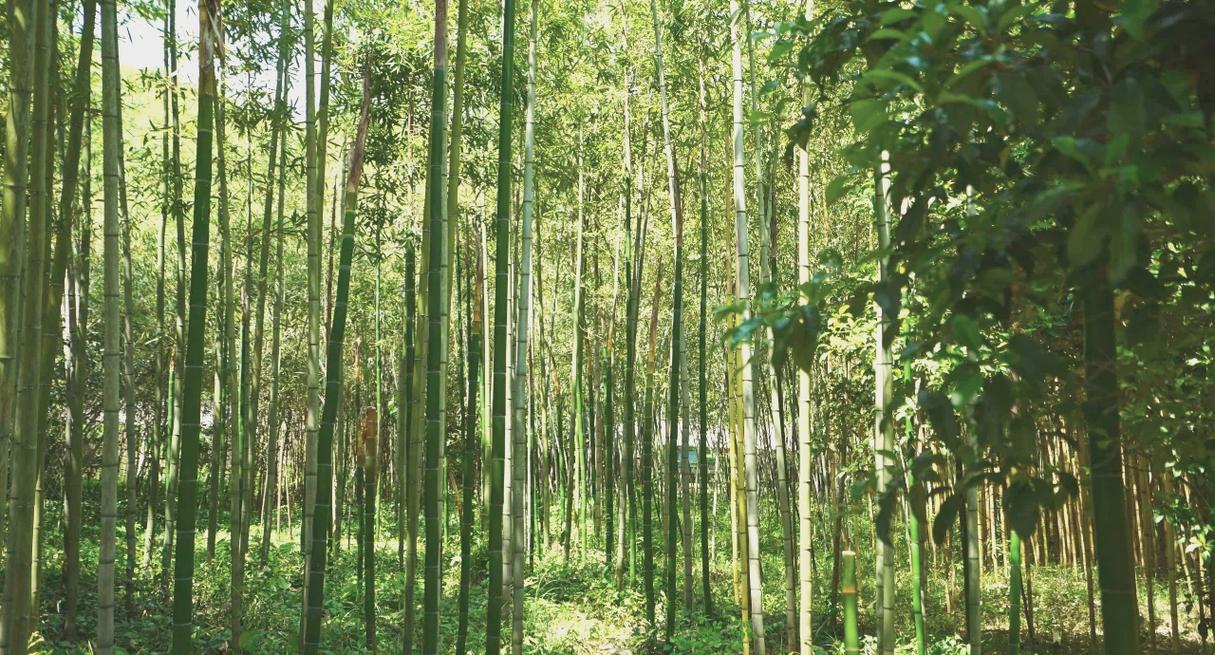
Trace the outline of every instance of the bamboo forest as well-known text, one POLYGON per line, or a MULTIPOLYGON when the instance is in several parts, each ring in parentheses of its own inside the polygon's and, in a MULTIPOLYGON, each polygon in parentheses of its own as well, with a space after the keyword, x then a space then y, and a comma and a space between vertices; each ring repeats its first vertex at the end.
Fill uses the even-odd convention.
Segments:
POLYGON ((0 654, 223 654, 748 655, 1215 654, 1215 0, 5 0, 0 27, 1 202, 0 235, 0 654))

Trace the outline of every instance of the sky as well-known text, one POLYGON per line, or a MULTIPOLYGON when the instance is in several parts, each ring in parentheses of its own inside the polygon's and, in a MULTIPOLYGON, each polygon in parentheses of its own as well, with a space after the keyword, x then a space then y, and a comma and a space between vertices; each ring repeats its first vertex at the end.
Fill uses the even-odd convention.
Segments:
MULTIPOLYGON (((119 17, 119 59, 123 69, 161 69, 164 63, 162 29, 164 25, 157 19, 154 23, 126 8, 122 8, 119 17)), ((179 44, 190 46, 181 48, 178 63, 179 79, 182 85, 191 86, 196 84, 198 73, 198 60, 195 46, 198 35, 197 1, 193 0, 179 0, 176 4, 176 29, 179 44)), ((297 61, 292 64, 291 88, 288 93, 288 102, 302 118, 303 90, 299 72, 302 61, 297 61)), ((269 67, 258 72, 252 82, 258 86, 274 87, 274 67, 269 67)), ((238 88, 248 83, 244 76, 225 77, 224 84, 229 88, 238 88)))
MULTIPOLYGON (((120 13, 119 46, 119 58, 123 67, 137 69, 160 68, 163 64, 163 42, 160 24, 153 24, 142 17, 125 10, 120 13)), ((180 42, 193 42, 198 38, 196 3, 180 2, 176 4, 177 30, 180 42)), ((197 57, 191 52, 179 59, 183 82, 193 84, 197 77, 197 57)))

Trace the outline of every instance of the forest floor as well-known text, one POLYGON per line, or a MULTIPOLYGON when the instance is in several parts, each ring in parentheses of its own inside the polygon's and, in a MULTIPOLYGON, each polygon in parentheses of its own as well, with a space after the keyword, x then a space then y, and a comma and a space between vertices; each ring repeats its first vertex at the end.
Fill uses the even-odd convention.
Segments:
MULTIPOLYGON (((695 612, 679 611, 678 627, 670 646, 661 642, 664 616, 661 569, 656 573, 657 628, 645 620, 645 600, 640 583, 623 592, 616 590, 600 549, 580 555, 576 547, 567 560, 560 546, 548 545, 535 559, 526 587, 525 652, 538 655, 655 655, 660 653, 710 655, 740 653, 740 624, 732 593, 728 543, 718 543, 712 574, 715 617, 704 615, 698 576, 695 612)), ((294 653, 301 601, 298 531, 275 533, 265 567, 258 563, 261 529, 255 525, 250 536, 250 554, 246 572, 245 623, 242 644, 247 653, 294 653)), ((1034 566, 1035 639, 1024 644, 1022 653, 1050 655, 1098 653, 1089 643, 1087 587, 1083 571, 1055 566, 1034 566)), ((129 604, 121 586, 126 549, 120 533, 117 638, 122 653, 167 653, 171 623, 169 590, 157 556, 148 566, 138 561, 129 604)), ((346 538, 334 554, 326 581, 322 652, 341 654, 365 653, 361 581, 356 573, 357 547, 346 538)), ((195 586, 197 653, 227 653, 229 641, 230 553, 227 532, 219 532, 213 558, 206 555, 206 528, 199 529, 195 586)), ((92 653, 91 643, 63 635, 62 541, 57 503, 47 503, 47 534, 45 540, 40 630, 34 635, 34 653, 92 653)), ((405 578, 398 564, 398 544, 387 528, 377 546, 377 639, 382 653, 401 653, 405 578)), ((956 595, 947 603, 945 586, 938 583, 928 587, 925 602, 929 655, 961 655, 967 651, 961 638, 964 623, 956 595)), ((764 540, 765 599, 769 653, 783 652, 785 615, 778 532, 772 529, 772 547, 764 540)), ((984 572, 984 647, 990 653, 1006 653, 1007 582, 998 571, 984 572)), ((95 632, 97 524, 85 522, 78 633, 89 637, 95 632)), ((448 532, 441 635, 448 654, 456 641, 459 579, 459 532, 448 532)), ((467 653, 483 653, 487 555, 483 541, 474 547, 467 653)), ((1156 610, 1159 625, 1155 651, 1144 645, 1141 652, 1204 655, 1213 651, 1199 640, 1194 620, 1182 606, 1183 647, 1176 652, 1169 646, 1167 589, 1158 583, 1156 610)), ((842 653, 837 622, 828 615, 829 552, 818 562, 815 611, 816 639, 823 653, 842 653)), ((900 655, 913 653, 910 604, 903 592, 896 608, 900 655)), ((871 582, 862 576, 862 634, 873 635, 870 615, 871 582)), ((416 624, 420 636, 422 584, 418 566, 416 624)), ((509 648, 509 621, 504 625, 503 644, 509 648)), ((900 570, 899 589, 906 589, 907 579, 900 570)), ((872 637, 867 637, 864 652, 873 652, 872 637)), ((931 579, 941 581, 949 578, 939 573, 931 579)))

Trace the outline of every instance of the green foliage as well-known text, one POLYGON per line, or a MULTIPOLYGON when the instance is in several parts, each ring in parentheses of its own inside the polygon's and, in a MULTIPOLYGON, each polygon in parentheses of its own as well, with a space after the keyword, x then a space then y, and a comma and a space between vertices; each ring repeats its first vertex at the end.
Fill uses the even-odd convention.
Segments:
MULTIPOLYGON (((1215 19, 1210 7, 1181 2, 1130 2, 1060 14, 1051 2, 990 2, 908 6, 884 2, 845 3, 824 8, 813 20, 782 25, 783 33, 800 43, 786 57, 815 93, 788 132, 796 143, 806 143, 836 109, 848 115, 855 139, 841 152, 852 167, 826 185, 825 200, 833 206, 869 191, 856 182, 887 160, 892 170, 889 204, 899 210, 892 232, 890 287, 835 275, 836 292, 874 301, 902 323, 898 350, 922 385, 918 393, 896 392, 901 404, 923 413, 933 427, 929 437, 954 454, 963 450, 961 434, 975 432, 979 448, 968 480, 989 475, 1009 487, 1005 500, 1011 521, 1031 531, 1038 515, 1076 491, 1076 479, 1035 462, 1038 420, 1047 415, 1077 416, 1079 386, 1075 290, 1094 274, 1095 261, 1108 261, 1108 280, 1120 288, 1131 345, 1120 357, 1134 361, 1160 350, 1167 337, 1153 339, 1146 333, 1175 279, 1165 270, 1180 265, 1208 297, 1215 280, 1210 233, 1189 221, 1194 207, 1211 204, 1213 188, 1195 179, 1209 177, 1215 157, 1208 135, 1213 103, 1201 85, 1212 76, 1208 66, 1189 57, 1186 44, 1215 19)), ((762 324, 776 326, 800 367, 809 371, 821 342, 818 315, 831 317, 830 304, 807 289, 800 300, 770 307, 731 334, 746 339, 762 324)), ((933 531, 940 535, 957 512, 962 484, 948 493, 933 531)), ((1184 316, 1190 309, 1175 297, 1166 312, 1184 316)), ((1188 449, 1172 456, 1194 462, 1188 449)), ((1131 384, 1149 377, 1135 371, 1131 384)))
MULTIPOLYGON (((862 634, 873 598, 871 530, 904 553, 907 539, 895 526, 905 510, 915 515, 942 550, 976 486, 1000 488, 999 526, 1017 528, 1029 544, 1089 477, 1084 463, 1059 467, 1041 457, 1044 442, 1075 448, 1090 437, 1082 417, 1085 342, 1081 292, 1095 280, 1108 281, 1115 295, 1111 319, 1127 453, 1179 481, 1175 492, 1156 491, 1156 520, 1168 523, 1187 556, 1215 553, 1210 512, 1215 349, 1209 323, 1215 308, 1215 150, 1211 137, 1214 73, 1207 50, 1215 22, 1210 3, 1142 0, 1071 4, 1013 0, 916 4, 871 0, 817 3, 811 19, 778 2, 753 2, 747 155, 772 164, 771 180, 752 179, 744 192, 771 199, 776 280, 733 303, 728 176, 728 16, 722 1, 663 2, 675 165, 686 162, 700 137, 709 153, 696 196, 706 245, 683 261, 715 308, 703 351, 688 354, 703 373, 704 415, 695 419, 713 442, 726 414, 717 388, 726 368, 718 347, 775 335, 771 356, 777 369, 807 371, 813 381, 813 450, 829 458, 839 506, 816 505, 816 639, 823 652, 840 652, 837 604, 824 583, 836 530, 858 551, 862 634), (875 306, 893 323, 882 331, 896 357, 893 396, 881 420, 911 425, 885 457, 890 482, 879 489, 870 449, 857 437, 872 430, 875 306), (794 180, 786 165, 797 144, 811 152, 811 280, 793 288, 788 242, 794 180), (890 165, 891 248, 873 247, 875 169, 890 165), (703 78, 705 115, 692 106, 703 78)), ((635 434, 634 398, 674 391, 673 379, 635 387, 637 317, 670 254, 675 232, 665 224, 653 43, 642 4, 542 1, 536 133, 535 398, 538 445, 569 447, 566 410, 581 369, 564 346, 575 332, 571 271, 578 142, 586 185, 586 266, 580 280, 591 344, 609 343, 627 329, 628 348, 602 348, 594 355, 627 379, 621 489, 632 489, 635 434), (632 111, 630 172, 622 172, 621 108, 626 95, 632 111)), ((422 211, 423 150, 437 110, 427 91, 433 20, 429 7, 341 1, 335 25, 330 185, 339 175, 359 99, 358 72, 372 70, 367 179, 358 223, 383 237, 347 253, 349 325, 368 348, 372 322, 390 336, 376 345, 389 351, 417 294, 411 266, 405 301, 375 305, 371 261, 394 289, 405 252, 417 249, 422 211)), ((718 551, 705 557, 719 617, 680 610, 668 648, 644 623, 645 599, 631 586, 603 578, 604 563, 578 553, 566 564, 547 543, 526 582, 527 652, 736 652, 740 631, 725 559, 728 517, 721 511, 708 522, 718 551)), ((161 143, 170 130, 162 114, 163 71, 130 71, 123 92, 133 266, 133 379, 139 381, 132 433, 148 437, 139 474, 162 453, 157 392, 175 339, 155 311, 163 210, 184 209, 208 192, 192 188, 198 122, 183 116, 180 176, 167 181, 161 143)), ((495 174, 501 176, 498 245, 487 257, 502 273, 494 291, 507 294, 518 158, 510 155, 521 72, 504 68, 499 4, 470 3, 464 167, 454 184, 465 200, 457 244, 494 219, 495 174)), ((230 187, 252 206, 271 187, 264 144, 276 117, 270 97, 275 17, 269 0, 224 7, 230 46, 219 103, 228 118, 230 187)), ((298 120, 286 126, 282 396, 289 440, 301 434, 305 353, 302 161, 298 120)), ((288 530, 276 535, 266 567, 250 570, 242 647, 258 653, 295 650, 302 567, 288 530)), ((1042 649, 1081 653, 1086 589, 1076 572, 1033 561, 1032 577, 1042 649)), ((362 652, 360 599, 353 554, 330 543, 321 649, 362 652)), ((164 652, 171 626, 157 557, 137 575, 133 607, 118 607, 117 640, 129 652, 164 652)), ((59 446, 48 449, 40 651, 79 652, 84 645, 59 638, 59 446)), ((227 648, 230 542, 221 532, 215 561, 198 561, 194 644, 206 653, 227 648)), ((497 641, 490 549, 483 520, 470 521, 469 651, 487 652, 486 631, 497 641)), ((386 652, 402 641, 405 585, 386 526, 377 545, 381 645, 386 652)), ((963 653, 940 581, 954 572, 953 551, 930 551, 925 615, 933 653, 963 653)), ((86 453, 81 632, 91 634, 95 611, 97 436, 91 425, 86 453)), ((1005 582, 995 570, 983 580, 988 649, 1003 646, 1005 582)), ((781 570, 774 508, 764 504, 760 525, 764 572, 781 570)), ((159 517, 166 489, 140 487, 138 512, 159 517)), ((452 434, 445 435, 449 467, 480 465, 452 434)), ((282 479, 298 513, 297 451, 292 445, 282 479)), ((443 547, 442 586, 453 596, 458 547, 443 547)), ((460 487, 470 516, 485 511, 467 482, 447 486, 437 469, 437 489, 460 487)), ((778 648, 783 618, 768 601, 769 649, 778 648)), ((196 371, 206 396, 213 356, 207 339, 196 371)), ((123 5, 134 15, 165 18, 162 2, 123 5)), ((456 612, 443 609, 436 641, 453 639, 456 612)), ((232 243, 253 243, 266 237, 235 221, 232 243)), ((665 352, 670 326, 664 304, 655 350, 665 352)), ((203 439, 190 458, 225 461, 203 439)), ((773 469, 761 447, 761 503, 773 469)), ((780 599, 780 576, 769 575, 765 599, 780 599)), ((537 512, 560 526, 563 502, 537 512)), ((909 609, 898 606, 899 634, 909 635, 909 609)), ((100 366, 91 366, 84 386, 100 389, 100 366)), ((191 107, 196 91, 184 84, 177 100, 191 107)), ((65 3, 59 29, 77 25, 65 3)), ((337 249, 327 229, 320 257, 337 249)), ((99 415, 93 393, 86 396, 87 416, 99 415)), ((350 358, 339 346, 331 371, 350 358)), ((775 385, 755 381, 760 400, 775 385)), ((444 399, 455 417, 459 391, 444 399)), ((554 459, 556 481, 570 472, 554 459)), ((60 434, 57 411, 46 433, 60 434)), ((100 352, 93 333, 84 349, 100 352)))

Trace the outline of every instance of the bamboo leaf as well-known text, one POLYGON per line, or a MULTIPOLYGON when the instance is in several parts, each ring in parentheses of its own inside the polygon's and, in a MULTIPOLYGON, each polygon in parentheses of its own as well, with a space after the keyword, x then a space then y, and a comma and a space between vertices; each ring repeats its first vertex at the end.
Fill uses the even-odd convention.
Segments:
POLYGON ((932 532, 934 544, 939 546, 944 545, 946 536, 957 518, 960 509, 963 503, 963 496, 953 493, 943 501, 933 522, 932 532))

